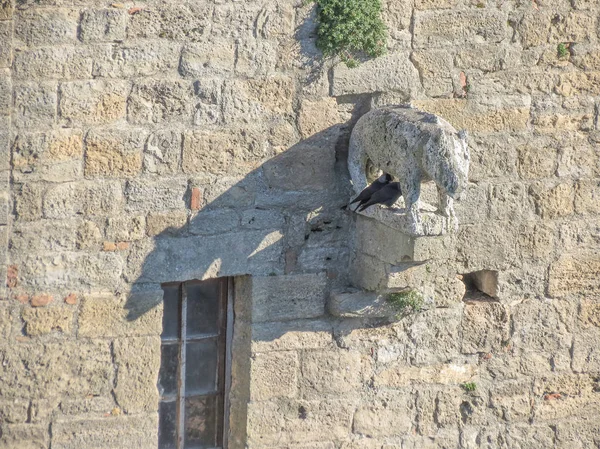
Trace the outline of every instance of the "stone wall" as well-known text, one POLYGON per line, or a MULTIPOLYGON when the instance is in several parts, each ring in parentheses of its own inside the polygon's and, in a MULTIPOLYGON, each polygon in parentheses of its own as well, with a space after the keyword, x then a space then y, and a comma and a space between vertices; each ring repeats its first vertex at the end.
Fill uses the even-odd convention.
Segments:
POLYGON ((304 449, 481 448, 592 448, 600 444, 600 171, 598 113, 600 94, 600 6, 590 0, 384 0, 384 17, 389 29, 388 54, 354 69, 322 62, 315 47, 313 6, 299 1, 148 1, 140 4, 85 0, 0 0, 0 245, 7 281, 0 305, 0 448, 18 449, 156 448, 162 282, 236 275, 236 319, 232 395, 232 447, 304 449), (497 301, 463 301, 456 295, 391 324, 386 319, 335 316, 327 306, 331 294, 351 286, 350 266, 355 246, 356 216, 341 209, 352 193, 346 166, 348 131, 359 116, 373 106, 407 101, 471 132, 471 184, 463 201, 455 206, 462 226, 456 235, 430 238, 433 273, 497 271, 497 301), (558 57, 558 45, 564 43, 569 55, 558 57))

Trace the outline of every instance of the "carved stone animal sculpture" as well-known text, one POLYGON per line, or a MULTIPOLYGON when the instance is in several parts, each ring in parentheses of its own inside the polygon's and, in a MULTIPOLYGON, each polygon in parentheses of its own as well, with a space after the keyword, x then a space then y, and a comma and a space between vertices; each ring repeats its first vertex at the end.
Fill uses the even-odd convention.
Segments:
POLYGON ((421 232, 421 222, 418 212, 418 204, 421 182, 434 180, 438 191, 438 211, 453 221, 454 227, 458 226, 453 207, 453 201, 467 187, 470 158, 466 131, 457 132, 448 122, 437 116, 408 106, 386 106, 369 112, 360 118, 353 129, 350 141, 348 165, 355 191, 360 192, 367 184, 365 170, 368 158, 377 167, 397 179, 403 193, 408 214, 413 221, 416 232, 421 232))

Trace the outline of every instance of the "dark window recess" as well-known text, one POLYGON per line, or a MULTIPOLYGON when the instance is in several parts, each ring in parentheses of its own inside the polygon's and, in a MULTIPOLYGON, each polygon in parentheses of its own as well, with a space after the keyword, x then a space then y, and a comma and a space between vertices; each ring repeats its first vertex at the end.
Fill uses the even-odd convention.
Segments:
POLYGON ((164 306, 161 360, 158 387, 160 395, 159 414, 159 449, 199 449, 224 447, 226 368, 228 278, 203 281, 190 281, 182 283, 164 284, 164 306))
POLYGON ((479 271, 462 274, 462 280, 465 285, 466 291, 462 301, 468 302, 484 301, 498 301, 498 272, 493 270, 481 270, 479 271))

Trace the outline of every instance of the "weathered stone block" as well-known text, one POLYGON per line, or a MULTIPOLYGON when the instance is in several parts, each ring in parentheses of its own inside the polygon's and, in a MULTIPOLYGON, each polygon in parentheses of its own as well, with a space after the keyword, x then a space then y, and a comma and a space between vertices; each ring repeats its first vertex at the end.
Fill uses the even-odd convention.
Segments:
POLYGON ((20 259, 20 280, 23 287, 43 291, 58 289, 81 290, 101 289, 112 290, 118 284, 123 268, 123 261, 119 255, 112 253, 71 253, 46 253, 34 255, 13 253, 13 257, 20 259))
MULTIPOLYGON (((118 404, 126 413, 135 413, 145 411, 155 411, 158 400, 158 390, 156 384, 160 367, 161 349, 160 337, 158 335, 153 337, 143 337, 123 339, 119 339, 114 342, 115 362, 117 374, 116 378, 115 397, 118 404)), ((160 319, 161 313, 157 313, 160 319)))
POLYGON ((92 73, 94 77, 123 78, 142 76, 150 76, 168 73, 174 70, 177 66, 179 62, 179 55, 180 45, 174 42, 152 41, 146 41, 142 44, 138 44, 134 43, 114 46, 100 56, 94 58, 92 73))
POLYGON ((12 0, 4 0, 0 1, 0 20, 9 20, 12 18, 14 9, 14 1, 12 0))
POLYGON ((465 305, 463 319, 461 323, 461 331, 463 336, 462 345, 462 352, 467 353, 489 352, 498 351, 509 338, 510 324, 509 311, 506 306, 498 302, 493 302, 476 302, 465 305))
POLYGON ((44 188, 40 183, 30 183, 28 184, 23 184, 15 186, 15 208, 18 220, 29 221, 38 219, 42 217, 42 199, 44 188))
POLYGON ((37 129, 51 126, 56 122, 57 96, 57 85, 53 82, 34 83, 20 84, 14 86, 14 114, 12 114, 12 124, 18 128, 24 128, 37 129))
POLYGON ((68 126, 79 125, 106 124, 124 118, 126 111, 126 101, 129 85, 123 81, 116 81, 88 80, 64 83, 60 84, 60 94, 59 113, 61 122, 68 126))
POLYGON ((258 322, 290 320, 304 318, 314 318, 324 315, 327 281, 325 273, 313 274, 278 276, 254 277, 252 285, 252 322, 258 322))
POLYGON ((38 424, 26 423, 28 424, 6 424, 2 425, 2 434, 0 437, 0 448, 5 449, 43 449, 47 448, 48 432, 46 426, 38 424))
POLYGON ((124 297, 116 297, 112 295, 88 295, 83 298, 80 309, 78 335, 80 337, 119 337, 130 336, 159 335, 162 331, 162 297, 159 293, 152 295, 148 294, 131 295, 126 301, 124 297), (134 320, 127 316, 148 302, 155 306, 134 320))
POLYGON ((500 11, 488 9, 478 10, 417 12, 415 16, 414 29, 414 44, 416 48, 431 48, 449 46, 456 46, 468 44, 478 44, 499 42, 506 37, 507 17, 500 11))
POLYGON ((395 437, 409 434, 411 430, 412 417, 415 412, 411 410, 413 405, 409 403, 410 395, 396 397, 385 406, 378 403, 371 405, 365 404, 360 406, 353 415, 352 431, 353 433, 373 438, 395 437), (399 416, 411 417, 408 419, 398 420, 399 416))
POLYGON ((333 73, 332 96, 392 91, 408 94, 419 89, 419 73, 409 59, 409 54, 401 52, 373 59, 362 64, 356 68, 349 68, 344 64, 339 64, 335 66, 333 73), (391 72, 395 76, 390 76, 391 72))
POLYGON ((168 39, 178 41, 184 41, 195 42, 203 40, 207 29, 213 20, 213 3, 192 3, 175 5, 167 4, 145 8, 131 16, 127 31, 128 38, 143 37, 151 37, 168 39))
POLYGON ((452 55, 445 50, 423 50, 421 51, 416 51, 411 54, 411 60, 419 72, 425 91, 429 96, 434 97, 451 94, 454 89, 452 77, 453 77, 453 64, 452 55))
POLYGON ((285 223, 285 219, 283 214, 277 211, 271 211, 259 209, 250 209, 242 212, 241 217, 241 227, 247 229, 283 229, 285 223))
POLYGON ((107 239, 114 241, 132 241, 144 238, 146 227, 146 220, 144 216, 138 215, 125 215, 123 216, 107 218, 104 233, 107 239))
POLYGON ((51 444, 55 449, 80 449, 86 446, 91 446, 97 449, 112 449, 118 447, 151 447, 156 446, 158 427, 158 415, 153 413, 148 415, 91 418, 58 420, 53 421, 51 444))
POLYGON ((254 355, 251 361, 250 384, 250 399, 253 401, 259 401, 268 400, 279 397, 293 398, 297 395, 298 383, 297 375, 299 366, 297 353, 293 351, 275 352, 254 355))
POLYGON ((192 124, 194 101, 194 91, 192 83, 182 80, 150 79, 135 82, 127 104, 128 121, 137 124, 167 123, 176 122, 182 124, 192 124))
POLYGON ((127 201, 126 209, 132 211, 139 211, 143 210, 152 211, 171 209, 182 209, 186 207, 184 197, 188 187, 186 179, 174 178, 176 179, 163 179, 157 180, 153 179, 143 180, 132 180, 127 183, 125 189, 125 197, 127 201))
POLYGON ((183 49, 181 56, 179 67, 179 73, 184 77, 197 79, 215 75, 222 76, 232 73, 234 68, 236 47, 234 42, 229 40, 215 41, 187 44, 183 49))
POLYGON ((21 79, 74 79, 91 78, 92 72, 92 66, 96 58, 105 58, 108 53, 109 48, 101 47, 60 46, 62 47, 45 47, 19 51, 14 54, 14 74, 21 79))
POLYGON ((446 9, 454 7, 458 2, 458 0, 416 0, 415 4, 415 8, 420 10, 439 9, 446 9))
POLYGON ((600 214, 600 181, 596 180, 579 180, 576 185, 575 194, 575 211, 580 214, 600 214))
POLYGON ((9 69, 0 69, 0 115, 10 115, 12 104, 12 80, 9 69))
POLYGON ((332 325, 329 321, 307 320, 302 320, 298 321, 275 322, 263 323, 255 323, 252 327, 252 351, 257 352, 280 351, 313 349, 320 349, 331 348, 334 344, 332 336, 332 325))
POLYGON ((439 364, 419 367, 407 366, 401 363, 397 363, 392 366, 383 370, 377 374, 374 379, 376 386, 387 388, 401 388, 413 385, 428 384, 459 385, 463 383, 472 381, 478 374, 478 369, 475 365, 467 364, 439 364))
POLYGON ((575 191, 572 184, 567 182, 561 183, 537 182, 530 187, 529 192, 533 199, 535 204, 536 212, 543 219, 551 219, 563 217, 571 215, 574 210, 574 201, 575 191))
POLYGON ((552 297, 556 297, 561 298, 573 294, 592 294, 600 291, 600 278, 597 273, 600 273, 600 256, 595 252, 587 252, 575 254, 564 254, 555 262, 551 265, 549 273, 548 290, 548 294, 552 297))
POLYGON ((444 309, 435 309, 424 311, 416 316, 413 323, 408 330, 408 334, 414 345, 412 352, 412 356, 416 365, 423 365, 442 362, 457 357, 460 352, 460 343, 459 339, 462 316, 460 305, 456 305, 452 308, 444 309))
POLYGON ((558 163, 557 158, 557 150, 552 148, 545 148, 537 146, 523 146, 518 149, 518 160, 517 165, 520 176, 525 179, 548 178, 553 176, 556 172, 558 163))
POLYGON ((186 226, 188 219, 188 212, 184 210, 179 211, 171 211, 166 213, 154 212, 149 213, 146 220, 146 234, 151 237, 158 235, 166 231, 168 233, 175 234, 181 231, 186 226))
POLYGON ((240 225, 240 217, 236 210, 222 209, 218 209, 216 210, 205 210, 201 211, 190 220, 189 229, 189 233, 196 235, 209 235, 220 234, 239 229, 240 225))
POLYGON ((48 9, 29 8, 19 11, 15 18, 15 23, 14 36, 17 41, 22 41, 28 46, 45 46, 66 43, 75 43, 77 40, 77 32, 79 16, 79 11, 71 9, 56 8, 48 9))
POLYGON ((324 99, 315 101, 305 100, 302 101, 298 118, 298 125, 302 138, 306 139, 339 123, 342 121, 338 111, 337 102, 334 98, 326 98, 324 99))
POLYGON ((248 444, 253 446, 262 445, 272 446, 276 444, 305 443, 327 439, 346 439, 350 433, 352 424, 352 415, 355 407, 354 403, 335 400, 325 401, 269 401, 253 402, 248 405, 248 425, 247 430, 248 444))
POLYGON ((113 387, 113 375, 114 371, 109 341, 90 340, 74 341, 65 340, 60 342, 50 343, 33 342, 25 344, 13 344, 9 347, 4 346, 0 351, 7 363, 0 370, 3 381, 0 390, 3 397, 27 397, 31 398, 48 397, 84 397, 88 395, 100 395, 109 394, 113 387))
POLYGON ((242 76, 252 77, 269 75, 275 72, 279 61, 279 57, 276 44, 272 42, 259 39, 247 38, 237 43, 236 48, 235 73, 242 76))
POLYGON ((74 309, 67 307, 47 307, 43 308, 27 308, 23 310, 22 316, 25 323, 25 330, 28 336, 36 336, 48 334, 54 331, 58 331, 67 335, 71 333, 74 314, 74 309))
MULTIPOLYGON (((141 283, 146 282, 156 283, 182 281, 193 279, 207 279, 213 277, 249 274, 261 276, 283 272, 281 261, 282 253, 282 234, 278 231, 267 232, 261 231, 247 231, 242 233, 238 232, 205 237, 172 238, 168 237, 155 239, 154 246, 132 244, 128 266, 127 278, 141 283)), ((289 315, 307 317, 315 316, 316 311, 306 309, 307 315, 303 315, 304 307, 300 300, 297 309, 288 311, 278 309, 273 311, 274 318, 289 315)))
POLYGON ((12 149, 13 153, 13 175, 16 181, 40 181, 61 182, 72 181, 82 178, 83 147, 81 130, 75 129, 65 129, 46 133, 34 134, 21 133, 15 141, 12 149))
POLYGON ((43 207, 44 217, 54 219, 71 217, 80 214, 87 216, 105 215, 119 211, 123 203, 123 196, 121 184, 117 181, 107 181, 100 180, 96 181, 84 181, 76 183, 65 183, 54 186, 47 189, 43 201, 43 207))
POLYGON ((495 220, 526 220, 535 218, 533 202, 528 194, 528 189, 526 185, 521 183, 502 183, 500 184, 493 184, 489 186, 489 194, 488 198, 489 210, 489 218, 495 220))
POLYGON ((178 132, 167 130, 160 130, 150 135, 145 146, 143 162, 143 168, 145 172, 159 174, 159 175, 176 173, 180 170, 182 146, 182 134, 178 132))
POLYGON ((80 37, 83 42, 104 42, 121 41, 125 39, 128 20, 128 15, 126 11, 122 9, 101 9, 99 10, 85 10, 82 14, 79 31, 80 37))
POLYGON ((362 366, 360 353, 352 351, 337 350, 335 351, 317 351, 303 352, 301 360, 301 370, 302 376, 299 380, 303 399, 318 399, 328 395, 335 396, 354 395, 361 386, 361 376, 362 366))
POLYGON ((29 405, 29 401, 25 399, 7 399, 0 402, 0 415, 2 418, 3 423, 23 423, 27 421, 27 416, 29 405))
POLYGON ((92 130, 88 132, 85 139, 86 143, 85 172, 86 177, 100 177, 109 178, 134 177, 140 172, 142 165, 142 152, 146 139, 146 132, 142 130, 123 130, 116 128, 112 129, 92 130))

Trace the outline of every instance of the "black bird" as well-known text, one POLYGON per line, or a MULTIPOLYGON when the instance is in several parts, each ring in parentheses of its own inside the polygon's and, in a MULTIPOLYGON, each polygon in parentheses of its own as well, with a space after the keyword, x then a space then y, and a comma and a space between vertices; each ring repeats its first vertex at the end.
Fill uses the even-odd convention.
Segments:
POLYGON ((392 179, 392 176, 388 174, 383 174, 377 179, 372 183, 360 192, 360 193, 353 201, 348 204, 348 207, 357 202, 359 202, 358 206, 356 207, 355 211, 361 206, 368 201, 369 201, 372 195, 390 183, 392 179))
POLYGON ((362 211, 371 206, 377 204, 382 204, 386 206, 391 207, 402 194, 400 183, 394 182, 386 185, 382 188, 373 194, 368 201, 364 202, 358 210, 362 211))

